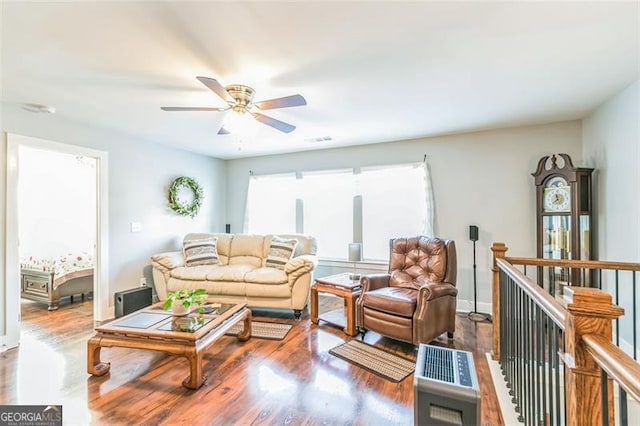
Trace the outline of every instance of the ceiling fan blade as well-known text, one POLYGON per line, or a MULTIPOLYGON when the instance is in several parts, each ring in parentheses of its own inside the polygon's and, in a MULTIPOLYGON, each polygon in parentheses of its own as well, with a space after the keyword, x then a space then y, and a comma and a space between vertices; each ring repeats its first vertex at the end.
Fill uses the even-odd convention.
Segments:
POLYGON ((298 94, 294 95, 262 101, 260 101, 253 104, 262 110, 291 107, 307 105, 306 101, 304 97, 298 94))
POLYGON ((197 79, 215 93, 221 98, 227 102, 235 103, 234 99, 233 99, 222 85, 216 80, 212 78, 199 76, 198 75, 197 79))
POLYGON ((232 132, 230 132, 223 127, 222 126, 218 132, 218 135, 227 135, 231 133, 232 132))
POLYGON ((215 111, 217 112, 224 111, 228 108, 203 107, 161 107, 162 110, 167 111, 215 111))
POLYGON ((256 120, 262 123, 272 127, 283 132, 288 133, 292 132, 297 127, 292 125, 270 117, 264 115, 259 113, 254 113, 253 116, 256 120))

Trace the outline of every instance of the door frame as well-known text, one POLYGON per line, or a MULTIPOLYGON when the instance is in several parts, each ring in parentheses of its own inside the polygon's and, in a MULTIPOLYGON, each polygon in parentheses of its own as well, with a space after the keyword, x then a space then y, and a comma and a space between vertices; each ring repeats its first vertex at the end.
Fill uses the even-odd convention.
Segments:
POLYGON ((6 214, 5 230, 6 242, 6 257, 5 261, 6 281, 6 343, 9 348, 17 345, 19 340, 20 302, 20 277, 18 239, 19 220, 18 213, 18 195, 19 150, 20 146, 25 146, 50 151, 94 158, 96 163, 96 243, 94 281, 93 295, 94 294, 93 313, 95 321, 103 321, 113 316, 109 313, 108 239, 108 152, 42 139, 9 133, 7 133, 7 165, 6 214))

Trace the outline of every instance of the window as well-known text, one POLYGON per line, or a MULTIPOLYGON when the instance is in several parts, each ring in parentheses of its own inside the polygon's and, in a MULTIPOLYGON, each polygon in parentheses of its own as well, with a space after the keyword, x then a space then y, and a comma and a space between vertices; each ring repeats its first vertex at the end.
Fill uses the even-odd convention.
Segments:
POLYGON ((362 198, 362 235, 363 255, 364 259, 379 260, 389 260, 389 240, 394 237, 416 235, 425 233, 427 220, 426 169, 423 164, 410 165, 390 166, 363 169, 358 176, 358 192, 362 198))
POLYGON ((332 258, 343 259, 347 257, 348 251, 348 245, 353 239, 353 172, 350 170, 303 173, 300 185, 303 203, 303 225, 304 233, 316 237, 318 245, 318 256, 325 258, 332 258))
POLYGON ((287 234, 296 232, 296 211, 297 183, 295 173, 290 174, 274 175, 250 176, 245 214, 245 232, 252 234, 287 234))
POLYGON ((433 196, 427 167, 425 163, 369 167, 355 172, 351 169, 314 172, 304 172, 298 180, 294 174, 255 176, 250 178, 247 200, 246 232, 259 234, 300 232, 316 237, 318 244, 318 255, 323 258, 348 259, 348 243, 356 242, 363 243, 363 259, 387 261, 389 257, 389 238, 422 234, 433 235, 433 196))

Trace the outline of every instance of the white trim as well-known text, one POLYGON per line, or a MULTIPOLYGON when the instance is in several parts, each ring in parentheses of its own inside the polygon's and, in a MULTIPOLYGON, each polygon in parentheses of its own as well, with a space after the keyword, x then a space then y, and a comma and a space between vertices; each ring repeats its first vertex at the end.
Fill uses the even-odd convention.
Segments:
MULTIPOLYGON (((18 165, 18 150, 20 145, 41 149, 95 158, 96 162, 96 254, 96 265, 94 277, 94 320, 102 321, 113 317, 113 308, 109 310, 109 296, 110 292, 109 283, 108 256, 109 249, 108 238, 109 234, 108 221, 108 153, 103 151, 31 137, 14 134, 7 134, 7 168, 6 240, 7 256, 6 261, 7 281, 7 300, 16 300, 15 306, 17 313, 7 313, 14 321, 19 319, 19 269, 18 246, 18 207, 17 203, 18 165)), ((8 324, 8 330, 19 334, 19 324, 15 322, 8 324)))
MULTIPOLYGON (((474 305, 473 300, 466 300, 457 298, 457 312, 467 313, 474 311, 474 305)), ((477 312, 489 314, 492 314, 492 303, 484 302, 477 302, 477 312)))
POLYGON ((369 261, 365 261, 355 262, 346 260, 334 259, 319 259, 318 262, 319 266, 330 267, 347 268, 351 268, 371 270, 379 270, 384 272, 388 272, 388 264, 384 262, 369 261))
POLYGON ((17 185, 17 145, 11 143, 9 134, 5 134, 6 144, 6 179, 5 206, 5 276, 4 282, 5 334, 2 344, 9 348, 18 347, 20 330, 19 326, 20 316, 19 277, 19 262, 17 250, 17 205, 16 201, 17 185))

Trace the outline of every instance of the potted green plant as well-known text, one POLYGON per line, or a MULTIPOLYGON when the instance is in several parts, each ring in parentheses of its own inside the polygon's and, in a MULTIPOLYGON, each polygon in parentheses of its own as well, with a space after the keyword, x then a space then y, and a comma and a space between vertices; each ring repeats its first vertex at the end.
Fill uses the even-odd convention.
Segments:
POLYGON ((181 290, 167 293, 167 298, 163 306, 163 309, 167 310, 171 309, 174 316, 179 316, 187 315, 191 310, 200 306, 207 299, 207 293, 205 289, 199 288, 198 289, 186 290, 181 290))

